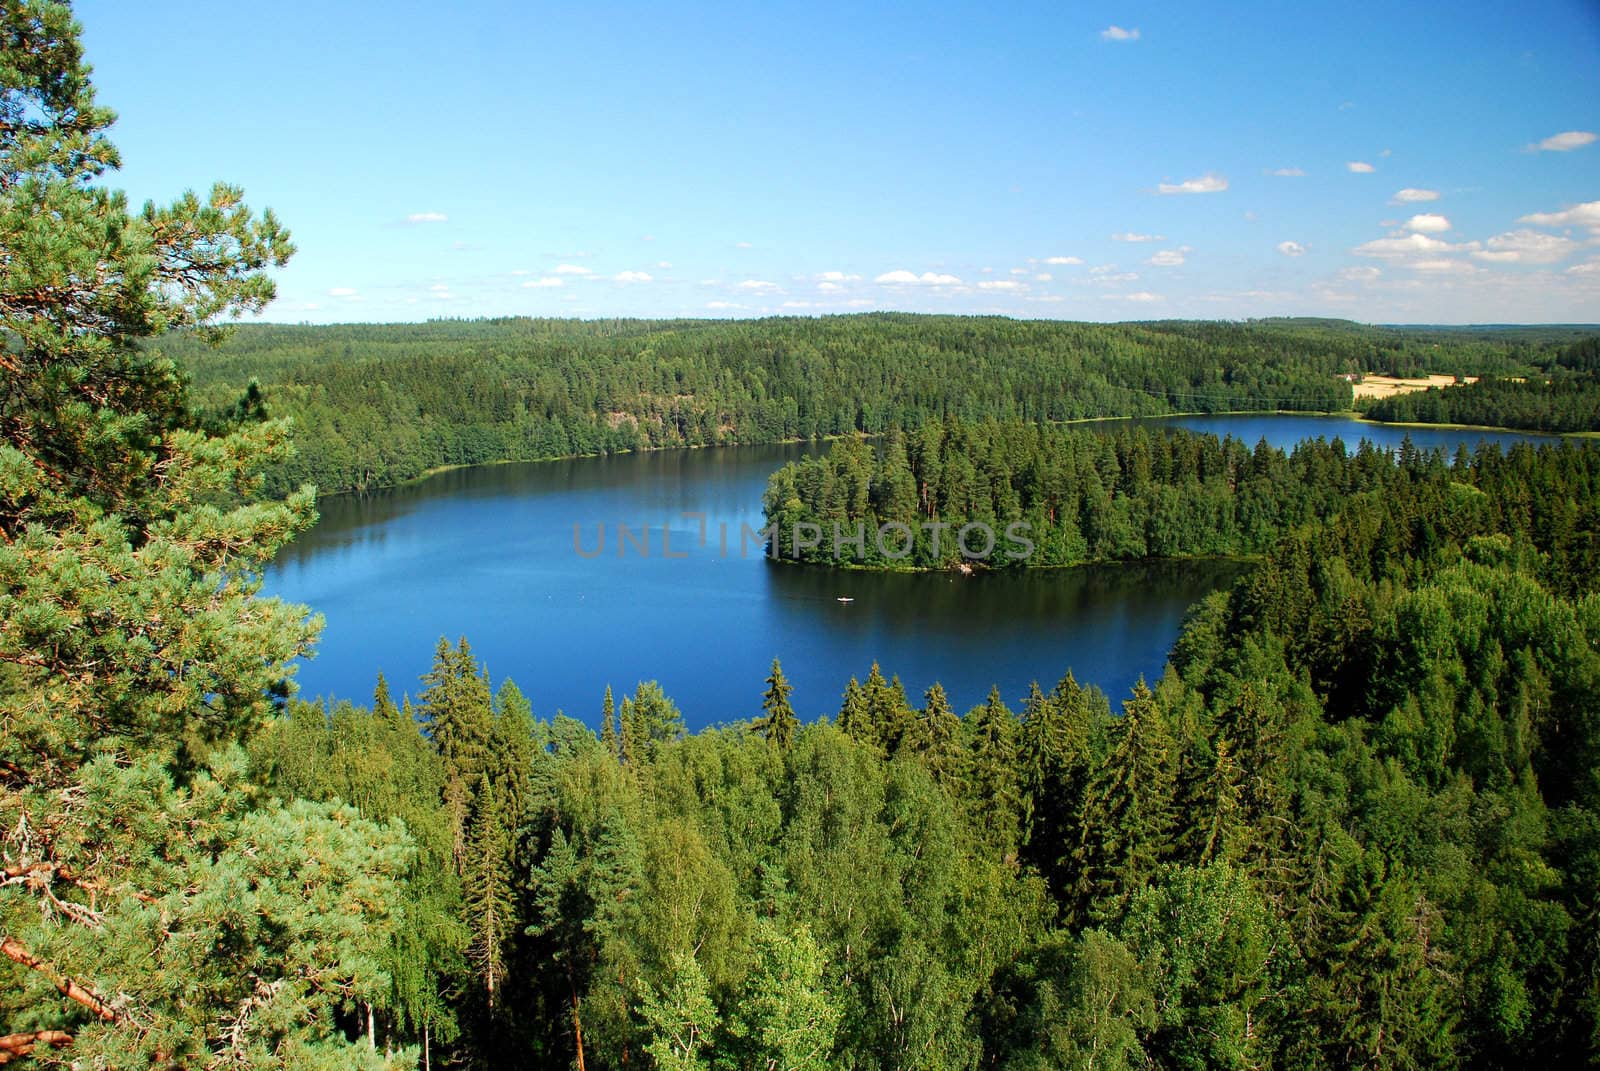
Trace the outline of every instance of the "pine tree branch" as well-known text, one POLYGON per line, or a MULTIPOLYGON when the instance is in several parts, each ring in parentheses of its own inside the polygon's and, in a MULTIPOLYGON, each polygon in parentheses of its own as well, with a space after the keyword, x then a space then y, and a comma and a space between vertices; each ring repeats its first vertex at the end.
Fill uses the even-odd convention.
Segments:
POLYGON ((16 1033, 0 1036, 0 1065, 30 1056, 37 1045, 48 1045, 56 1047, 63 1047, 71 1044, 74 1036, 63 1030, 50 1029, 30 1032, 16 1033))
POLYGON ((26 968, 40 972, 66 997, 88 1009, 103 1021, 125 1025, 130 1021, 126 1015, 110 1006, 106 1001, 79 983, 42 961, 19 942, 8 935, 0 939, 0 954, 26 968))

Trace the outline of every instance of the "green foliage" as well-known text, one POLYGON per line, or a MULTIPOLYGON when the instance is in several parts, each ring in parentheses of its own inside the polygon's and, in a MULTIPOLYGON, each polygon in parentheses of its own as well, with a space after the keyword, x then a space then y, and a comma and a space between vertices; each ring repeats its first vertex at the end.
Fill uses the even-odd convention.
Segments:
POLYGON ((1551 373, 1549 377, 1482 377, 1474 383, 1400 394, 1370 402, 1362 409, 1368 418, 1389 422, 1483 425, 1549 432, 1600 431, 1600 384, 1592 354, 1596 351, 1596 339, 1570 347, 1562 359, 1581 362, 1588 374, 1551 373))

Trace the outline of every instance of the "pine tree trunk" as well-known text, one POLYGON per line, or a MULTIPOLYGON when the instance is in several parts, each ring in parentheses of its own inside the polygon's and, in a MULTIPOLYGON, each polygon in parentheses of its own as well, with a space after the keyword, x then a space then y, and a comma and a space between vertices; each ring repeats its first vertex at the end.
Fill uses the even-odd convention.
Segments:
POLYGON ((366 1006, 367 1014, 367 1034, 369 1045, 369 1050, 375 1051, 376 1046, 375 1041, 375 1022, 374 1009, 369 1002, 366 1006))

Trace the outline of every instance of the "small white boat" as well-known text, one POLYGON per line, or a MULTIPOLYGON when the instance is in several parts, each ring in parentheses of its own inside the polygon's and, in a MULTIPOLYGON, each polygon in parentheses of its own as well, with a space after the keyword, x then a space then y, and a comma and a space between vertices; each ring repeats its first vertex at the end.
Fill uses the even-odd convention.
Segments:
POLYGON ((854 601, 852 597, 848 596, 840 596, 835 600, 841 603, 850 603, 854 601))

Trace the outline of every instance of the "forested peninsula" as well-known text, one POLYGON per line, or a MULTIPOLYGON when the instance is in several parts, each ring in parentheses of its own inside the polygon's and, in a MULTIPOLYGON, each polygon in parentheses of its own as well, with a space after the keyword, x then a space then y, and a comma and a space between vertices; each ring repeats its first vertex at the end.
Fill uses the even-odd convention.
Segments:
POLYGON ((1594 502, 1596 452, 1553 443, 1549 461, 1523 443, 1506 454, 1494 443, 1447 457, 1406 444, 1392 453, 1364 441, 1351 453, 1341 440, 1305 440, 1291 451, 1177 429, 1120 428, 1110 432, 1003 422, 933 421, 908 434, 893 428, 878 444, 857 438, 836 443, 827 454, 789 463, 770 476, 764 499, 771 557, 830 566, 903 569, 1060 567, 1095 562, 1177 557, 1258 555, 1296 528, 1340 514, 1357 498, 1457 493, 1478 495, 1500 530, 1525 538, 1530 479, 1553 497, 1571 501, 1576 529, 1600 525, 1594 502))

